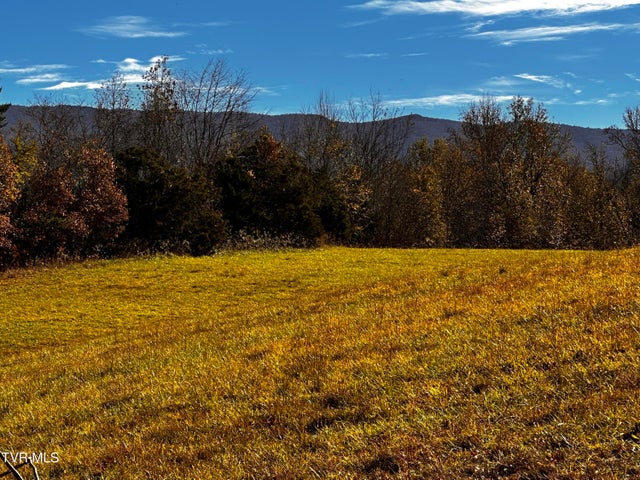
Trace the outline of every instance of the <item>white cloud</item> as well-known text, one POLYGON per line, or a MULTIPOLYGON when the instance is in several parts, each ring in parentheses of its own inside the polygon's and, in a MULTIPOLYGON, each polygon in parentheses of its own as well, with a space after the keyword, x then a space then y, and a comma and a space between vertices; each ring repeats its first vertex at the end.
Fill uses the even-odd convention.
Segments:
POLYGON ((139 16, 117 16, 104 19, 99 24, 81 29, 82 32, 90 35, 103 36, 112 36, 120 38, 128 38, 132 39, 143 38, 171 38, 185 36, 187 33, 183 31, 172 31, 164 27, 152 24, 148 18, 139 16))
POLYGON ((580 62, 592 59, 597 58, 598 54, 599 53, 593 52, 592 53, 580 54, 568 54, 556 55, 556 59, 563 62, 580 62))
MULTIPOLYGON (((155 64, 166 56, 155 56, 146 61, 142 61, 136 58, 128 57, 120 61, 109 61, 102 59, 94 61, 94 63, 108 64, 112 64, 116 66, 116 70, 126 76, 134 74, 139 74, 140 78, 145 73, 155 64)), ((167 63, 183 61, 184 57, 174 56, 167 56, 167 63)))
MULTIPOLYGON (((479 94, 460 93, 456 94, 448 94, 436 96, 425 97, 409 98, 385 101, 385 104, 390 107, 424 109, 453 107, 465 108, 474 103, 477 103, 488 98, 500 104, 508 104, 514 99, 515 95, 493 95, 479 94)), ((612 103, 611 98, 592 98, 577 100, 552 97, 538 103, 546 105, 599 106, 604 106, 612 103)), ((582 95, 582 91, 578 90, 572 93, 576 95, 582 95)))
POLYGON ((365 26, 377 23, 381 20, 378 19, 374 19, 372 20, 368 20, 344 23, 342 26, 344 28, 356 28, 365 26))
POLYGON ((144 73, 148 69, 149 65, 145 65, 140 63, 140 61, 134 58, 126 58, 121 61, 116 63, 118 70, 123 73, 130 72, 137 72, 144 73))
POLYGON ((103 82, 98 82, 94 81, 90 82, 68 81, 64 81, 55 85, 47 87, 42 88, 39 90, 50 91, 57 91, 69 89, 84 88, 93 90, 101 87, 103 82))
POLYGON ((523 73, 514 75, 514 77, 538 83, 541 83, 549 85, 555 88, 563 88, 568 85, 562 80, 552 76, 546 75, 534 75, 527 73, 523 73))
POLYGON ((17 80, 16 84, 30 85, 28 84, 43 83, 58 82, 62 80, 62 76, 58 73, 43 73, 31 76, 30 76, 17 80))
MULTIPOLYGON (((147 61, 142 61, 138 59, 130 57, 125 58, 119 61, 113 61, 102 59, 96 60, 92 63, 96 63, 115 66, 114 72, 118 72, 121 76, 121 80, 127 84, 140 84, 144 83, 144 75, 149 69, 161 57, 157 56, 158 57, 153 57, 147 61)), ((53 90, 67 88, 78 88, 74 87, 56 85, 48 88, 53 90)), ((100 87, 102 82, 95 81, 93 82, 75 82, 80 84, 98 84, 96 88, 100 87)), ((179 57, 175 57, 176 59, 180 59, 179 57)))
POLYGON ((0 68, 0 74, 17 75, 32 74, 36 74, 58 70, 70 68, 68 65, 60 64, 51 64, 35 65, 24 67, 17 67, 13 65, 9 64, 10 65, 5 64, 4 67, 0 68))
POLYGON ((523 83, 519 80, 518 80, 511 76, 496 76, 498 77, 493 77, 485 83, 485 86, 492 88, 510 88, 514 86, 523 83))
POLYGON ((489 16, 510 15, 540 12, 559 15, 567 15, 612 10, 640 4, 640 0, 594 0, 590 1, 572 0, 509 0, 505 1, 499 0, 440 0, 426 1, 404 0, 371 0, 364 3, 352 6, 352 8, 381 11, 385 15, 454 13, 476 16, 489 16))
POLYGON ((603 99, 595 98, 591 99, 574 102, 573 105, 583 106, 594 105, 607 105, 611 103, 611 101, 607 99, 603 99))
MULTIPOLYGON (((275 90, 276 89, 269 87, 265 87, 257 86, 252 88, 251 87, 250 92, 256 95, 276 96, 280 96, 282 95, 275 90)), ((284 87, 280 87, 278 88, 282 88, 284 87)))
POLYGON ((199 44, 195 46, 196 50, 191 50, 186 53, 193 54, 210 56, 217 55, 223 55, 235 53, 232 49, 212 48, 205 44, 199 44))
POLYGON ((184 57, 176 56, 159 55, 152 57, 149 61, 151 66, 164 58, 166 58, 168 64, 169 63, 173 62, 182 61, 186 59, 184 57))
MULTIPOLYGON (((48 91, 57 91, 82 88, 90 90, 100 88, 104 80, 100 79, 92 80, 74 79, 68 74, 62 74, 61 70, 69 69, 69 65, 59 64, 49 64, 26 66, 18 66, 5 62, 0 64, 0 74, 18 76, 16 83, 21 85, 46 84, 37 90, 48 91)), ((92 63, 104 65, 113 65, 115 70, 121 74, 124 82, 128 84, 144 83, 143 75, 163 56, 157 56, 144 61, 129 57, 119 61, 110 61, 103 59, 95 59, 92 63)), ((177 56, 170 56, 166 58, 169 63, 184 60, 184 58, 177 56)))
POLYGON ((210 56, 219 55, 225 55, 234 53, 235 52, 231 49, 202 49, 200 50, 195 52, 191 52, 189 53, 194 53, 200 55, 210 56))
POLYGON ((603 31, 640 30, 640 24, 611 24, 590 23, 584 24, 561 26, 548 26, 534 27, 511 30, 501 30, 481 32, 468 35, 468 37, 475 38, 487 38, 494 39, 504 45, 512 45, 523 42, 551 41, 562 40, 571 35, 603 31))
POLYGON ((386 53, 356 53, 352 54, 346 54, 345 57, 347 58, 354 59, 363 58, 367 59, 374 58, 384 58, 388 56, 388 54, 386 53))
MULTIPOLYGON (((179 56, 155 56, 146 61, 142 61, 131 56, 119 61, 113 61, 102 59, 95 60, 93 63, 106 64, 114 65, 114 72, 121 74, 121 80, 128 85, 145 83, 144 76, 154 64, 163 58, 167 57, 167 63, 182 61, 185 59, 179 56)), ((98 80, 87 82, 65 82, 69 84, 78 83, 78 87, 86 85, 86 88, 98 88, 102 86, 103 80, 98 80)), ((64 86, 56 85, 48 89, 78 88, 71 86, 64 86)))
POLYGON ((467 27, 466 30, 473 33, 481 31, 486 26, 494 24, 496 22, 493 20, 490 20, 486 21, 481 21, 467 27))
POLYGON ((228 21, 207 21, 209 22, 191 23, 178 23, 174 25, 180 26, 196 28, 202 28, 215 27, 217 28, 231 26, 236 22, 228 21))
MULTIPOLYGON (((604 98, 592 98, 581 100, 574 100, 572 96, 568 98, 553 98, 545 100, 544 103, 546 105, 555 105, 578 106, 593 106, 591 105, 600 106, 609 105, 613 103, 610 99, 604 98)), ((583 92, 573 92, 577 95, 582 95, 583 92)))
POLYGON ((17 77, 16 84, 23 85, 29 85, 43 83, 59 82, 63 80, 64 76, 61 71, 71 68, 67 65, 63 64, 40 64, 28 66, 17 66, 6 62, 1 64, 0 69, 0 74, 5 75, 11 75, 17 77))
MULTIPOLYGON (((448 94, 436 96, 409 98, 385 101, 386 105, 399 108, 425 108, 442 107, 465 106, 475 102, 481 101, 487 95, 479 94, 457 93, 459 94, 448 94)), ((498 102, 507 102, 513 100, 513 95, 503 96, 491 96, 498 102)))

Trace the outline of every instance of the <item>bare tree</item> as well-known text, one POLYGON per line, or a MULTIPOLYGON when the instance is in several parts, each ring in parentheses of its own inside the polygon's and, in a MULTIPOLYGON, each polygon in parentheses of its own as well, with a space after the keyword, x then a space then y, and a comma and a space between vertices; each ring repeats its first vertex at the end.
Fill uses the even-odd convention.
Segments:
POLYGON ((140 86, 142 97, 139 127, 140 136, 139 141, 142 146, 155 150, 171 162, 193 168, 209 167, 223 157, 226 149, 237 133, 249 128, 249 107, 256 93, 248 84, 244 73, 232 71, 223 60, 209 62, 202 71, 195 73, 186 71, 175 74, 168 66, 168 57, 161 57, 146 73, 140 86))
POLYGON ((633 108, 627 108, 623 116, 624 130, 614 126, 607 129, 607 132, 611 141, 621 147, 626 157, 630 159, 640 157, 640 105, 633 108))
POLYGON ((164 56, 158 59, 143 76, 143 83, 139 86, 142 96, 139 119, 137 127, 139 145, 157 152, 172 162, 179 163, 183 160, 179 156, 179 138, 176 124, 180 111, 180 107, 177 96, 178 81, 168 66, 168 57, 164 56))
POLYGON ((305 164, 312 171, 324 171, 330 176, 335 176, 344 168, 349 149, 344 113, 333 98, 326 92, 321 92, 315 105, 302 113, 304 114, 295 131, 291 133, 288 142, 294 150, 298 153, 305 164))
POLYGON ((34 138, 39 147, 40 158, 51 167, 57 167, 63 160, 69 148, 77 147, 87 141, 91 135, 90 110, 81 106, 68 104, 50 97, 37 97, 34 103, 28 108, 27 114, 30 119, 28 127, 31 131, 30 136, 34 138))
POLYGON ((350 124, 350 140, 356 160, 367 171, 374 176, 383 173, 386 166, 403 156, 411 126, 411 120, 409 116, 401 117, 398 110, 388 108, 379 94, 371 93, 369 99, 351 100, 347 107, 346 119, 350 124))
POLYGON ((176 85, 176 102, 180 114, 178 120, 183 156, 190 165, 201 167, 207 165, 211 166, 223 156, 225 148, 231 141, 236 132, 245 130, 249 125, 247 113, 256 93, 248 85, 244 72, 233 72, 223 60, 209 62, 200 73, 183 72, 176 85))
POLYGON ((304 120, 294 136, 294 149, 300 154, 308 168, 315 172, 317 179, 327 179, 335 185, 341 194, 341 201, 349 212, 355 241, 365 243, 388 244, 392 242, 407 243, 398 230, 402 223, 401 204, 402 190, 408 188, 407 170, 398 163, 406 153, 407 140, 411 125, 410 117, 401 117, 396 110, 389 109, 379 95, 372 93, 368 99, 352 100, 342 107, 326 93, 322 91, 316 104, 304 120))
POLYGON ((110 80, 106 81, 95 91, 96 109, 94 116, 97 136, 110 154, 114 155, 132 146, 134 112, 132 104, 131 93, 122 73, 116 72, 110 80))
POLYGON ((624 130, 617 127, 611 127, 607 130, 610 138, 611 142, 621 147, 623 151, 623 171, 620 177, 619 183, 625 195, 631 214, 631 220, 634 238, 640 238, 640 105, 633 108, 627 108, 623 116, 624 130))
POLYGON ((362 169, 362 182, 370 194, 366 201, 366 209, 360 209, 365 215, 353 223, 369 234, 364 242, 382 245, 391 243, 393 238, 397 237, 395 230, 402 227, 400 222, 395 221, 401 216, 401 202, 397 201, 399 190, 406 187, 404 168, 396 168, 396 164, 405 154, 407 140, 411 125, 411 118, 407 116, 401 117, 398 111, 387 107, 380 95, 371 93, 369 99, 353 100, 347 105, 348 135, 353 163, 362 169))

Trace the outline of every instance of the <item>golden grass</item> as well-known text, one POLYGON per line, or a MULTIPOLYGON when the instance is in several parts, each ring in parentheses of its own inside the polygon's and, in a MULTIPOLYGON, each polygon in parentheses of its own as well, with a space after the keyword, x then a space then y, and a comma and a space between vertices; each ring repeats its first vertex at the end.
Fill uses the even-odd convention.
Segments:
POLYGON ((0 452, 57 452, 60 462, 38 465, 42 478, 86 479, 503 478, 632 478, 640 476, 640 249, 611 252, 444 250, 370 250, 331 248, 307 251, 230 253, 208 258, 163 258, 105 261, 10 272, 0 276, 0 452))

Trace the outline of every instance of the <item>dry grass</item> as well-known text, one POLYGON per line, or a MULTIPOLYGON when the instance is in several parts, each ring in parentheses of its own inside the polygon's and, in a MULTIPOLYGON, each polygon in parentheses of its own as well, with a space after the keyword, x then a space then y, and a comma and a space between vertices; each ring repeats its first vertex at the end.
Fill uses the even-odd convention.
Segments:
POLYGON ((640 474, 640 249, 611 252, 550 252, 430 250, 367 250, 333 248, 317 250, 273 253, 231 253, 209 258, 161 258, 99 262, 6 273, 0 277, 0 451, 57 452, 59 463, 38 465, 43 478, 86 479, 503 478, 637 478, 640 474))

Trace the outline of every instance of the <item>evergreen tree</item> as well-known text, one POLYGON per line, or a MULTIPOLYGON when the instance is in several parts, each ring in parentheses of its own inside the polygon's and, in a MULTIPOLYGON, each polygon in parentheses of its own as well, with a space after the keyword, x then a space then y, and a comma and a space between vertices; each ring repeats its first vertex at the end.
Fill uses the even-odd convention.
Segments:
POLYGON ((216 165, 216 180, 221 196, 220 204, 223 215, 234 231, 246 231, 276 235, 293 234, 305 239, 315 240, 321 237, 325 232, 320 218, 314 209, 318 203, 314 196, 311 173, 302 164, 298 156, 278 142, 269 133, 263 133, 253 144, 216 165))
POLYGON ((129 221, 121 238, 130 249, 136 247, 142 250, 161 250, 179 252, 189 252, 195 255, 209 254, 222 239, 224 230, 224 223, 216 208, 217 195, 213 187, 203 175, 197 173, 191 174, 186 168, 171 164, 155 151, 149 149, 131 148, 116 156, 118 180, 128 200, 129 221))

